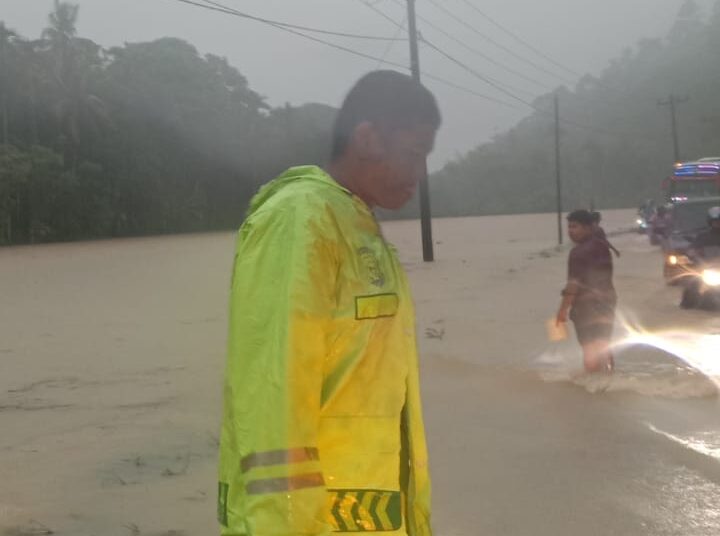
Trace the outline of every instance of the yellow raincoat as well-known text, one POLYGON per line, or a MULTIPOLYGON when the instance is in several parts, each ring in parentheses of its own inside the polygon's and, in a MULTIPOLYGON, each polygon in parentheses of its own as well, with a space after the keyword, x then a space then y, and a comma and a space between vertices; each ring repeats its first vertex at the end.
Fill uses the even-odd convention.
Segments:
POLYGON ((232 281, 228 357, 224 395, 224 417, 220 446, 218 516, 224 535, 273 536, 318 535, 352 533, 430 536, 430 487, 420 400, 413 308, 407 282, 394 250, 385 241, 369 207, 316 166, 294 167, 261 189, 252 201, 248 217, 239 232, 232 281))

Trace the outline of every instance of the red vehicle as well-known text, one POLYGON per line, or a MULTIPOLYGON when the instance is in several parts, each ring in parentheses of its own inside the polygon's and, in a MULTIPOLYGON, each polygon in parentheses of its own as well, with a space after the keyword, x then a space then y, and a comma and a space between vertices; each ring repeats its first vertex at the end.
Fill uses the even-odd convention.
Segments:
POLYGON ((667 201, 672 203, 691 199, 720 196, 720 157, 707 157, 697 161, 676 163, 673 175, 664 182, 667 201))

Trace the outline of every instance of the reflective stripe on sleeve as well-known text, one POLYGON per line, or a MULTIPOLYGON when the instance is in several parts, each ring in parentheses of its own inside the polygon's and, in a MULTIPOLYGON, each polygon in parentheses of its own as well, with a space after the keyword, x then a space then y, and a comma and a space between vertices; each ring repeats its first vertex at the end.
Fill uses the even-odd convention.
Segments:
POLYGON ((244 473, 254 468, 267 466, 291 464, 317 460, 319 459, 319 454, 317 448, 305 447, 283 450, 277 450, 253 453, 246 456, 241 460, 241 471, 244 473))
POLYGON ((310 473, 284 478, 278 478, 260 479, 251 481, 246 484, 246 490, 247 494, 252 495, 290 491, 324 486, 324 479, 321 473, 310 473))

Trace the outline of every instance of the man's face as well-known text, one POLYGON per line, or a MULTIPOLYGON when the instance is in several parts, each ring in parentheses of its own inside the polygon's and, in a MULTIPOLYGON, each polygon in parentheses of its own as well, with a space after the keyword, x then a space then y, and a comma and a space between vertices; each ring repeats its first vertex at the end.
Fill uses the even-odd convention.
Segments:
POLYGON ((584 241, 592 234, 593 230, 592 225, 584 225, 578 222, 574 221, 570 221, 568 224, 568 234, 571 240, 576 243, 580 243, 584 241))
POLYGON ((436 130, 430 126, 419 126, 411 129, 403 129, 386 132, 374 128, 375 148, 369 158, 370 164, 366 182, 362 187, 371 204, 387 209, 398 209, 407 203, 413 195, 419 182, 427 172, 427 157, 433 148, 436 130))

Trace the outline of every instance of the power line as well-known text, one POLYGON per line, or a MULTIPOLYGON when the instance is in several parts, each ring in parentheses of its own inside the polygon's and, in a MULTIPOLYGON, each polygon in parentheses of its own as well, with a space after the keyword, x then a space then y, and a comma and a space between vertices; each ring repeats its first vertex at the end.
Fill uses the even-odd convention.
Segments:
POLYGON ((191 0, 175 0, 175 1, 199 7, 206 9, 233 15, 239 17, 260 22, 274 26, 333 36, 358 39, 380 41, 406 41, 406 38, 397 38, 348 33, 303 26, 263 18, 239 11, 235 9, 210 0, 199 0, 205 2, 204 4, 191 0))
POLYGON ((513 57, 534 68, 566 83, 572 84, 573 82, 553 72, 515 52, 511 49, 494 40, 481 32, 464 20, 456 15, 446 8, 438 3, 434 0, 426 0, 431 4, 451 18, 460 24, 464 26, 485 40, 513 57))
MULTIPOLYGON (((302 33, 290 26, 266 19, 255 17, 249 17, 243 13, 209 0, 203 0, 216 6, 206 5, 190 0, 173 0, 175 1, 196 6, 205 9, 224 13, 230 15, 246 18, 267 24, 281 30, 304 38, 345 52, 363 58, 377 61, 377 57, 328 41, 309 35, 302 33)), ((406 69, 407 67, 399 64, 394 65, 406 69)))
POLYGON ((480 73, 441 49, 426 39, 422 36, 419 36, 420 41, 450 61, 456 64, 484 82, 509 97, 531 107, 534 107, 531 103, 509 91, 491 79, 481 74, 480 73))
MULTIPOLYGON (((450 87, 453 87, 467 93, 511 108, 520 109, 516 106, 500 100, 475 91, 471 89, 461 86, 425 72, 423 70, 422 75, 429 79, 442 83, 450 87)), ((361 2, 380 16, 395 26, 400 30, 404 30, 404 24, 397 21, 378 8, 376 7, 377 2, 373 3, 368 0, 359 0, 361 2)), ((420 16, 417 17, 424 22, 426 22, 424 18, 420 16)), ((500 82, 492 81, 496 83, 500 86, 500 82)), ((421 38, 420 41, 424 43, 426 42, 421 38)))
MULTIPOLYGON (((469 66, 438 47, 421 36, 419 36, 420 41, 450 61, 454 63, 484 82, 494 87, 509 97, 529 107, 540 114, 545 115, 552 115, 552 111, 543 109, 503 88, 492 82, 488 78, 469 66)), ((600 128, 587 125, 568 119, 560 118, 560 122, 569 126, 603 134, 604 135, 616 137, 624 135, 616 133, 600 128)))
MULTIPOLYGON (((368 0, 360 0, 361 2, 376 13, 389 22, 394 25, 398 27, 403 26, 391 17, 386 14, 376 6, 376 3, 372 3, 368 0)), ((405 7, 401 4, 400 5, 401 7, 405 7)))
MULTIPOLYGON (((379 60, 376 69, 380 67, 389 54, 395 42, 393 41, 388 42, 380 61, 379 60)), ((401 24, 397 27, 395 35, 397 37, 405 30, 405 26, 407 21, 407 16, 401 24)))
MULTIPOLYGON (((362 52, 328 41, 312 36, 282 25, 277 24, 273 21, 263 20, 258 20, 258 18, 253 18, 252 20, 273 26, 277 29, 284 31, 311 41, 355 56, 374 61, 378 61, 383 64, 404 70, 409 70, 409 66, 394 62, 362 52)), ((423 71, 423 76, 435 81, 477 97, 511 108, 517 108, 513 105, 491 96, 486 95, 443 78, 423 71)), ((232 8, 222 7, 214 7, 189 0, 174 0, 174 1, 193 5, 200 8, 222 13, 228 15, 239 16, 232 8)))
MULTIPOLYGON (((481 57, 505 71, 539 86, 549 92, 554 91, 543 83, 511 68, 478 50, 468 45, 460 39, 422 16, 417 17, 427 25, 471 52, 481 57)), ((636 103, 639 96, 609 85, 594 76, 594 80, 598 87, 613 91, 627 98, 633 99, 636 103)), ((593 100, 612 106, 618 106, 618 101, 602 98, 596 95, 593 100)), ((518 88, 506 83, 494 81, 516 92, 523 92, 532 96, 532 93, 518 88)), ((649 105, 649 101, 643 100, 639 104, 649 105)), ((397 5, 401 5, 401 0, 393 0, 397 5)), ((367 0, 360 0, 364 2, 367 0)))
POLYGON ((556 66, 576 76, 582 76, 582 74, 558 62, 541 51, 507 28, 502 25, 484 12, 469 0, 460 0, 463 2, 476 12, 482 17, 493 25, 536 54, 556 66))
MULTIPOLYGON (((521 103, 535 111, 543 115, 548 115, 553 113, 549 110, 544 110, 538 107, 507 89, 506 85, 478 72, 474 69, 443 50, 420 34, 418 37, 420 42, 429 47, 444 57, 462 68, 474 76, 512 99, 521 103)), ((606 130, 576 122, 568 119, 561 118, 560 121, 564 124, 580 129, 601 133, 604 135, 616 137, 619 135, 606 130)), ((359 0, 387 20, 396 26, 400 24, 380 10, 374 5, 369 3, 368 0, 359 0)), ((502 101, 498 101, 504 105, 517 109, 519 107, 510 105, 502 101)), ((486 95, 480 94, 479 96, 488 99, 486 95)), ((463 91, 472 92, 466 88, 462 88, 463 91)), ((392 0, 397 4, 401 0, 392 0)), ((425 21, 421 16, 419 19, 425 21)), ((492 100, 498 102, 496 98, 492 100)), ((441 28, 441 32, 445 33, 441 28)))
MULTIPOLYGON (((579 77, 583 77, 583 74, 559 62, 546 54, 501 24, 484 12, 469 0, 459 0, 463 2, 485 19, 505 33, 542 58, 567 72, 579 77)), ((608 84, 596 77, 593 77, 596 84, 600 87, 615 92, 628 98, 635 98, 640 96, 608 84)), ((607 100, 600 99, 609 104, 618 104, 607 100)))
MULTIPOLYGON (((418 17, 424 24, 438 32, 459 45, 505 71, 518 77, 526 81, 534 84, 546 90, 550 90, 546 84, 523 73, 515 70, 477 49, 470 46, 465 42, 428 19, 418 14, 418 17)), ((400 0, 393 0, 396 4, 400 4, 400 0)), ((508 84, 502 84, 508 87, 513 87, 508 84)))
MULTIPOLYGON (((466 44, 466 43, 422 16, 418 14, 417 18, 425 24, 466 49, 505 71, 525 80, 541 87, 547 91, 549 88, 543 83, 509 67, 478 50, 466 44)), ((365 5, 396 26, 400 24, 380 10, 366 0, 359 0, 365 5)), ((522 92, 531 95, 535 95, 528 91, 494 79, 494 82, 507 88, 517 92, 522 92)), ((401 5, 399 0, 393 0, 396 4, 401 5)), ((488 77, 487 78, 492 80, 492 78, 488 77)))
MULTIPOLYGON (((473 49, 460 40, 456 37, 423 18, 419 17, 422 20, 442 34, 468 49, 475 52, 495 64, 500 66, 505 70, 519 75, 526 79, 541 85, 542 83, 522 75, 498 62, 478 51, 473 49)), ((494 80, 487 75, 483 75, 483 81, 491 81, 515 92, 519 91, 528 94, 533 94, 524 90, 520 90, 508 84, 494 80)), ((602 102, 609 105, 616 106, 619 102, 598 98, 596 95, 595 100, 602 102)), ((587 128, 592 129, 595 127, 588 127, 579 123, 574 123, 568 120, 562 120, 567 124, 571 124, 578 128, 587 128)), ((598 85, 612 90, 613 88, 602 83, 598 80, 598 85)), ((553 91, 545 87, 546 91, 553 91)), ((397 3, 401 0, 392 0, 397 3)), ((604 132, 609 135, 609 130, 604 132)), ((641 125, 638 121, 637 125, 641 125)))
MULTIPOLYGON (((280 30, 355 56, 374 61, 380 61, 384 64, 405 70, 409 70, 409 66, 387 60, 328 41, 309 35, 270 20, 253 17, 251 19, 274 27, 280 30)), ((536 107, 531 103, 517 96, 491 81, 470 67, 430 43, 425 39, 419 36, 420 40, 469 72, 513 99, 520 102, 542 114, 547 114, 551 112, 536 107)), ((489 96, 432 74, 423 72, 423 76, 435 81, 483 99, 508 107, 517 109, 517 107, 494 97, 489 96)), ((214 2, 218 7, 203 4, 189 0, 174 0, 174 1, 192 5, 200 8, 248 19, 244 13, 240 14, 233 9, 214 2)), ((563 119, 560 120, 564 123, 576 127, 603 133, 608 135, 617 136, 616 134, 563 119)), ((212 0, 203 0, 209 2, 212 0)))
POLYGON ((457 84, 446 80, 423 71, 422 72, 423 77, 427 78, 464 92, 481 98, 512 109, 521 110, 519 106, 514 105, 498 99, 457 84))
MULTIPOLYGON (((419 16, 420 20, 446 37, 455 42, 467 50, 481 57, 492 64, 507 72, 534 84, 546 91, 550 91, 549 87, 541 82, 511 68, 478 50, 466 44, 465 42, 434 24, 419 16)), ((498 83, 512 90, 527 93, 525 94, 535 95, 531 92, 506 83, 495 80, 498 83)))

